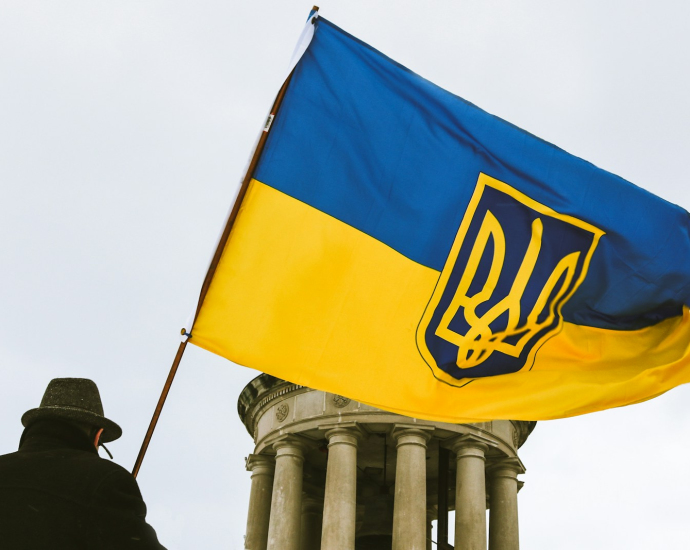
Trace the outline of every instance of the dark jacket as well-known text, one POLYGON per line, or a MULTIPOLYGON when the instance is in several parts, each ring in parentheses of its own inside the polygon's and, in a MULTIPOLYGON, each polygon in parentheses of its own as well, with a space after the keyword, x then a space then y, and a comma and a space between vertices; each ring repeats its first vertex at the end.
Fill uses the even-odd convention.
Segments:
POLYGON ((100 458, 88 436, 72 424, 43 419, 25 429, 17 452, 0 456, 0 549, 5 550, 130 550, 166 550, 158 542, 155 532, 145 521, 146 508, 135 480, 127 470, 108 460, 100 458))

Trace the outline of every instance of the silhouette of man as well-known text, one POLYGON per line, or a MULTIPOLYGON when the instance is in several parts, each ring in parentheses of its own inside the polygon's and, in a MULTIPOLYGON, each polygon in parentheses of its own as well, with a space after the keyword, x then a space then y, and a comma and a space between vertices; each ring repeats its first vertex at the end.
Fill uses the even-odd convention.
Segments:
POLYGON ((119 438, 123 432, 116 423, 104 417, 99 391, 94 381, 77 378, 60 378, 50 381, 39 407, 27 411, 21 418, 25 427, 17 452, 0 456, 0 547, 13 550, 94 549, 115 549, 166 550, 158 541, 154 529, 145 521, 146 507, 135 479, 126 469, 98 456, 98 446, 119 438))

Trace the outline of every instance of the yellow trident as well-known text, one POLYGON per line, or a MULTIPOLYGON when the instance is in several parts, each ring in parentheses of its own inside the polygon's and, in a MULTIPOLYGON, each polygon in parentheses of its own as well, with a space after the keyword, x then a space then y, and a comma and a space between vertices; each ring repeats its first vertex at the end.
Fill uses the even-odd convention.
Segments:
POLYGON ((532 362, 541 345, 562 327, 561 309, 585 279, 593 253, 604 232, 582 220, 553 210, 507 184, 480 172, 476 186, 461 222, 437 284, 417 328, 416 339, 418 350, 436 379, 461 388, 471 378, 516 372, 532 362), (530 230, 530 238, 519 265, 511 261, 508 267, 506 230, 524 231, 530 230), (511 209, 532 211, 531 225, 525 228, 518 219, 510 215, 511 209), (511 226, 504 229, 491 207, 497 199, 511 226), (578 234, 579 241, 563 248, 553 241, 573 232, 578 234), (542 283, 544 275, 548 276, 535 301, 532 290, 537 272, 542 283), (446 363, 448 347, 457 348, 456 368, 446 363), (464 316, 463 330, 468 327, 464 335, 450 328, 453 321, 458 321, 460 314, 464 316), (466 265, 457 265, 461 251, 469 248, 466 265), (449 288, 457 269, 463 269, 456 288, 449 288), (480 226, 474 238, 470 243, 470 227, 478 221, 480 226), (487 275, 477 273, 481 262, 490 264, 487 275), (509 286, 503 281, 510 277, 510 285, 506 295, 496 296, 500 281, 501 292, 509 286), (550 273, 543 274, 542 265, 555 266, 550 273), (481 206, 485 192, 490 193, 485 207, 481 206), (554 257, 560 247, 563 255, 554 257), (553 243, 553 247, 545 247, 542 243, 553 243), (445 301, 446 292, 452 299, 445 301), (528 288, 530 299, 525 298, 528 288))
POLYGON ((503 267, 505 256, 505 234, 499 222, 491 212, 487 211, 470 254, 466 267, 451 303, 443 315, 436 332, 437 336, 458 346, 457 364, 459 368, 470 368, 482 363, 496 350, 514 357, 519 357, 525 345, 539 332, 553 323, 557 305, 570 286, 575 274, 580 252, 574 252, 562 258, 548 278, 524 324, 519 325, 521 314, 521 299, 535 267, 542 244, 543 224, 540 218, 535 219, 531 226, 531 238, 522 262, 508 294, 481 316, 477 315, 477 308, 491 298, 495 290, 503 267), (481 290, 472 296, 468 296, 468 291, 475 278, 480 261, 486 250, 490 237, 493 242, 493 254, 488 276, 481 290), (470 328, 465 335, 458 334, 448 327, 460 308, 464 309, 464 316, 470 328), (491 324, 507 311, 508 317, 507 328, 496 334, 492 333, 491 324), (518 336, 517 343, 511 344, 505 341, 518 336), (560 279, 562 283, 554 296, 553 292, 560 279), (543 316, 544 311, 548 304, 548 314, 543 316))

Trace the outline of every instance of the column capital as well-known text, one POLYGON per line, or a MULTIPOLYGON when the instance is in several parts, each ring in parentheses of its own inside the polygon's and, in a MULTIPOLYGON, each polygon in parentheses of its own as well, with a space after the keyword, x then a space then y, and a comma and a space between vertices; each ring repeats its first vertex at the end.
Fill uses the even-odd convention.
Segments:
POLYGON ((395 424, 391 435, 397 444, 397 449, 404 445, 418 445, 426 448, 426 444, 431 438, 431 433, 435 430, 435 426, 431 426, 412 424, 395 424))
POLYGON ((251 454, 245 458, 245 462, 246 470, 252 472, 252 474, 268 474, 273 475, 275 468, 275 459, 272 455, 255 454, 251 454))
POLYGON ((516 475, 525 473, 526 469, 521 461, 518 457, 506 457, 496 460, 492 460, 487 467, 487 472, 492 477, 509 477, 516 479, 516 475))
POLYGON ((362 428, 357 422, 352 421, 348 422, 342 422, 326 424, 318 426, 319 430, 324 431, 326 437, 329 441, 328 445, 329 449, 332 445, 339 444, 350 444, 356 447, 362 442, 367 439, 369 435, 367 431, 362 428))
POLYGON ((293 456, 302 460, 304 460, 304 453, 316 444, 314 442, 302 436, 290 434, 283 435, 272 441, 270 444, 276 452, 276 459, 283 456, 293 456))
POLYGON ((456 454, 458 459, 462 456, 481 456, 483 459, 490 446, 495 446, 495 444, 490 440, 478 435, 472 434, 463 434, 463 435, 453 438, 443 444, 449 448, 456 454))

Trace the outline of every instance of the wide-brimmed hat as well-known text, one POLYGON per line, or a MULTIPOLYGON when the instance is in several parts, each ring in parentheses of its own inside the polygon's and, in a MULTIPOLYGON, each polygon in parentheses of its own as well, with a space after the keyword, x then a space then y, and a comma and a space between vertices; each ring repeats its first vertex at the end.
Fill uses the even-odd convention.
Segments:
POLYGON ((100 440, 106 443, 117 439, 123 434, 120 426, 105 417, 99 392, 97 386, 92 380, 79 378, 58 378, 50 381, 39 406, 24 413, 21 419, 22 424, 26 427, 38 420, 56 418, 65 420, 76 421, 104 429, 100 440))

